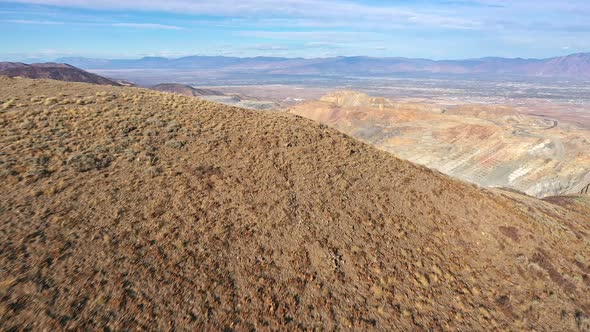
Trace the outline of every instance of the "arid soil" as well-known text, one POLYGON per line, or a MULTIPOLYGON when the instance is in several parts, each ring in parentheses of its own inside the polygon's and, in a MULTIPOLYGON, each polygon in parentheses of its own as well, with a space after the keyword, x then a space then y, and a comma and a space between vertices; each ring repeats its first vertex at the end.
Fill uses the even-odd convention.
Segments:
POLYGON ((590 182, 590 129, 575 123, 564 122, 560 119, 525 113, 514 107, 499 105, 463 104, 444 107, 440 105, 395 101, 380 97, 371 97, 365 94, 352 91, 339 91, 325 96, 318 100, 301 103, 290 108, 290 112, 324 123, 397 156, 438 170, 446 174, 486 187, 504 187, 520 191, 538 197, 580 193, 590 182))
POLYGON ((193 98, 139 89, 47 81, 0 78, 0 183, 0 330, 132 330, 139 329, 162 330, 481 330, 590 331, 590 210, 588 197, 568 196, 541 200, 507 191, 482 189, 400 159, 315 122, 290 114, 254 111, 224 106, 193 98))

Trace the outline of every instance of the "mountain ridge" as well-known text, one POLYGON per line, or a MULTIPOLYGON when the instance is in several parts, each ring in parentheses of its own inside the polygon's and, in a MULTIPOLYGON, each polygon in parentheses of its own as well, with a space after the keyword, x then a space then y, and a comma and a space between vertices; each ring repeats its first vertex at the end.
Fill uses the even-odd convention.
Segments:
POLYGON ((56 61, 69 63, 82 68, 91 70, 106 69, 179 69, 186 70, 211 69, 230 72, 246 72, 281 75, 373 75, 412 74, 489 75, 507 75, 527 77, 549 77, 590 79, 590 53, 577 53, 569 55, 542 59, 489 57, 460 60, 438 60, 395 57, 342 56, 338 57, 314 58, 250 57, 202 56, 190 56, 178 58, 153 57, 138 59, 122 59, 62 58, 56 61))
POLYGON ((35 79, 50 79, 73 82, 81 82, 102 85, 108 85, 119 86, 120 84, 112 80, 106 78, 86 71, 69 64, 52 62, 27 64, 18 62, 0 62, 0 76, 17 77, 21 77, 35 79))

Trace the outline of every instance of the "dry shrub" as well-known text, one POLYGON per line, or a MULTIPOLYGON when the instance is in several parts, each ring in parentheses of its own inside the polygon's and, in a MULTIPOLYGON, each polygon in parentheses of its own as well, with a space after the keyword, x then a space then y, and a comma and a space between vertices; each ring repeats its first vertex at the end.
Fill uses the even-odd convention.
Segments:
POLYGON ((46 98, 44 102, 42 103, 46 106, 48 106, 53 105, 58 103, 58 98, 56 97, 49 97, 51 98, 46 98))
POLYGON ((67 164, 75 170, 79 172, 86 172, 91 170, 104 168, 109 166, 111 161, 109 157, 100 156, 90 153, 82 153, 80 154, 76 154, 72 156, 68 159, 67 164))
POLYGON ((2 104, 2 110, 6 110, 14 106, 15 106, 15 100, 13 99, 11 99, 6 102, 2 104))
POLYGON ((46 96, 42 95, 40 96, 36 96, 31 98, 30 101, 35 104, 37 104, 41 103, 45 100, 46 96))

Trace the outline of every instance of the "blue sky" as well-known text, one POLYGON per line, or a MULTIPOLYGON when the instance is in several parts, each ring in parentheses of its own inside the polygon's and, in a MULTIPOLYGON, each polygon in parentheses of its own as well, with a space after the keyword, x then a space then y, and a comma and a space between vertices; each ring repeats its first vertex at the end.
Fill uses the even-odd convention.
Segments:
POLYGON ((344 55, 395 56, 447 59, 473 58, 487 56, 522 57, 545 57, 590 51, 590 0, 561 1, 557 0, 391 0, 212 0, 171 0, 163 1, 141 0, 34 0, 0 1, 0 60, 21 61, 34 58, 49 60, 64 56, 77 56, 111 58, 134 58, 146 56, 178 57, 188 55, 318 57, 344 55))

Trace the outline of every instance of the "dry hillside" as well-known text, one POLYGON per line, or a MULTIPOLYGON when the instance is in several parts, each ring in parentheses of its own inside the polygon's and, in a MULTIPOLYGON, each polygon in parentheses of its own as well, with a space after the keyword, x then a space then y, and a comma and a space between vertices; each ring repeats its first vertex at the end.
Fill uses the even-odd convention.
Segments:
POLYGON ((10 62, 0 62, 0 76, 29 78, 38 79, 49 79, 72 82, 81 82, 102 85, 108 85, 119 86, 120 84, 112 80, 106 78, 83 70, 67 64, 59 63, 41 63, 29 64, 10 62))
POLYGON ((312 330, 354 329, 359 330, 590 330, 590 211, 587 197, 558 197, 543 201, 510 192, 483 190, 397 158, 326 127, 293 115, 237 109, 183 96, 140 89, 33 80, 0 78, 0 183, 0 329, 151 330, 312 330))

